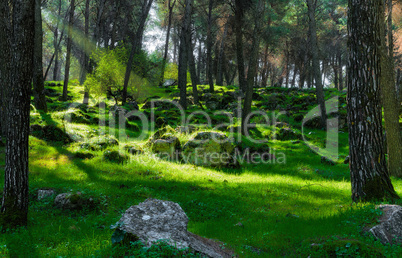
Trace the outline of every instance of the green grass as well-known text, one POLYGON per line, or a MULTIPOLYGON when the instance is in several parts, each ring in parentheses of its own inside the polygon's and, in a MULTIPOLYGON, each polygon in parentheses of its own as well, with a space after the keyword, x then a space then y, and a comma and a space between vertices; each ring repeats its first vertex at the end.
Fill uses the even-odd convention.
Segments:
MULTIPOLYGON (((74 155, 79 149, 79 144, 66 145, 46 141, 30 136, 30 195, 29 224, 27 228, 0 234, 0 256, 59 256, 63 257, 80 256, 116 256, 133 255, 137 257, 170 257, 175 255, 179 257, 182 253, 163 245, 147 251, 137 243, 130 248, 112 247, 111 238, 113 231, 110 226, 116 223, 126 209, 148 198, 156 198, 178 202, 189 217, 189 231, 205 237, 219 240, 241 257, 321 257, 333 255, 369 256, 380 253, 390 257, 401 256, 401 247, 383 245, 362 232, 363 227, 375 223, 380 214, 374 203, 352 204, 348 165, 343 164, 343 159, 348 153, 347 132, 340 135, 340 160, 334 167, 321 163, 321 158, 307 147, 303 142, 295 144, 291 141, 271 141, 269 145, 276 156, 285 155, 287 164, 244 164, 241 169, 215 169, 165 161, 152 158, 149 151, 139 155, 130 155, 130 161, 120 164, 107 161, 103 158, 103 150, 92 151, 95 157, 91 159, 77 159, 74 155), (36 193, 39 188, 53 188, 59 193, 79 191, 98 200, 100 204, 98 209, 69 212, 56 209, 53 205, 53 199, 36 200, 36 193)), ((325 133, 319 130, 308 130, 310 142, 322 147, 325 133)), ((38 123, 62 123, 56 111, 48 115, 36 117, 38 123)), ((83 134, 99 129, 95 125, 74 124, 74 129, 83 134)), ((75 101, 81 100, 81 87, 74 85, 71 89, 75 101)), ((4 176, 4 148, 0 148, 1 181, 4 176)), ((393 178, 393 183, 398 193, 402 194, 402 180, 393 178)), ((132 142, 128 140, 120 144, 144 146, 145 142, 132 142)), ((189 139, 190 135, 176 134, 183 143, 189 139)), ((61 102, 50 105, 51 110, 63 106, 61 102)), ((269 134, 269 129, 261 129, 262 134, 269 134)), ((117 150, 116 146, 107 150, 117 150)))

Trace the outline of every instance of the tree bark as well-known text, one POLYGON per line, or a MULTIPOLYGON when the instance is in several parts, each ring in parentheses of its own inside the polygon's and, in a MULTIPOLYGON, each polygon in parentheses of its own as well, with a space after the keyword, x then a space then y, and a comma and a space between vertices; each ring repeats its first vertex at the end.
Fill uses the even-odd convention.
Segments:
POLYGON ((74 21, 75 1, 76 0, 71 0, 70 11, 69 23, 68 28, 67 50, 66 57, 65 72, 63 89, 63 93, 62 97, 63 101, 67 101, 68 99, 68 86, 69 80, 70 66, 71 58, 72 38, 72 29, 74 21))
POLYGON ((43 43, 42 45, 43 39, 42 23, 41 6, 41 0, 35 0, 35 32, 34 55, 34 65, 33 84, 33 88, 34 102, 36 109, 40 110, 46 113, 47 111, 47 107, 44 84, 43 69, 42 54, 43 56, 43 43))
POLYGON ((399 198, 394 189, 390 179, 386 164, 382 126, 381 95, 380 96, 381 58, 382 41, 384 26, 384 1, 370 0, 349 0, 348 23, 349 42, 348 40, 349 54, 347 71, 348 75, 348 101, 347 101, 349 137, 350 166, 352 193, 352 201, 360 201, 381 200, 385 198, 399 198))
POLYGON ((188 53, 189 53, 187 44, 189 43, 188 37, 191 32, 190 28, 191 22, 191 16, 193 0, 186 0, 185 5, 185 12, 184 17, 182 23, 182 27, 180 37, 179 55, 178 74, 178 85, 180 92, 180 100, 179 102, 182 108, 185 110, 187 109, 187 77, 188 57, 188 53))
POLYGON ((188 40, 190 42, 187 43, 188 49, 188 64, 190 72, 192 85, 193 93, 194 103, 197 104, 199 103, 198 90, 197 85, 199 84, 199 80, 197 76, 196 65, 195 63, 194 52, 192 41, 191 32, 188 38, 188 40))
POLYGON ((212 93, 214 92, 213 72, 212 47, 213 44, 212 39, 212 12, 213 8, 214 0, 209 0, 208 9, 208 19, 207 38, 207 43, 206 41, 207 49, 207 75, 211 94, 212 93))
POLYGON ((218 60, 217 65, 217 73, 216 84, 222 86, 223 84, 223 61, 225 46, 225 42, 227 34, 228 27, 228 23, 229 17, 228 17, 225 23, 224 32, 221 41, 218 60))
POLYGON ((28 203, 28 150, 29 128, 30 98, 31 84, 33 76, 33 62, 35 30, 34 26, 35 18, 35 0, 14 0, 0 2, 0 35, 2 39, 1 47, 2 57, 8 57, 6 64, 0 66, 2 77, 0 88, 9 87, 9 92, 7 102, 7 113, 8 121, 6 151, 5 182, 3 191, 2 204, 0 211, 0 224, 4 229, 27 225, 28 203))
POLYGON ((318 47, 317 36, 315 16, 316 8, 316 1, 311 0, 307 0, 309 19, 309 27, 310 37, 311 45, 310 43, 311 49, 310 47, 312 58, 312 66, 316 89, 317 100, 317 104, 320 105, 321 119, 321 124, 322 128, 326 128, 326 124, 327 116, 326 111, 324 94, 321 74, 320 69, 320 65, 318 53, 318 47))
POLYGON ((248 134, 247 126, 248 122, 248 117, 251 112, 252 101, 254 86, 255 77, 257 72, 257 66, 259 50, 260 42, 261 24, 261 20, 263 16, 264 10, 264 5, 262 1, 258 0, 255 7, 254 30, 252 36, 252 42, 251 53, 249 62, 249 66, 247 76, 247 89, 243 107, 242 121, 241 128, 242 134, 247 136, 248 134))
POLYGON ((242 28, 244 13, 244 11, 242 7, 242 1, 240 0, 235 0, 235 23, 236 45, 236 53, 237 59, 239 87, 243 92, 246 92, 247 88, 247 83, 245 77, 244 57, 243 50, 243 35, 242 28))
POLYGON ((385 32, 382 38, 381 47, 382 45, 381 68, 384 75, 380 77, 381 81, 381 88, 382 102, 384 109, 384 116, 387 145, 388 159, 388 169, 390 174, 398 177, 402 177, 402 146, 401 129, 399 123, 399 117, 400 103, 398 103, 398 98, 395 86, 394 59, 393 52, 394 54, 394 48, 392 30, 392 0, 388 0, 388 26, 387 31, 388 35, 388 49, 385 42, 385 32))

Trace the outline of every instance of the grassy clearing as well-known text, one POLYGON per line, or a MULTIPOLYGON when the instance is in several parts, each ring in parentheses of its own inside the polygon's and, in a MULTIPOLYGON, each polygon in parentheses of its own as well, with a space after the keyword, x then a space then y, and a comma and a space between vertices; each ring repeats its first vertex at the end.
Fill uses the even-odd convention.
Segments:
MULTIPOLYGON (((178 202, 190 218, 188 228, 192 232, 208 238, 217 239, 233 250, 241 257, 276 257, 280 256, 297 257, 315 257, 348 255, 355 256, 375 256, 379 254, 394 257, 402 255, 402 248, 381 245, 362 232, 363 227, 375 223, 380 213, 374 207, 375 203, 359 204, 351 203, 348 165, 342 163, 348 153, 347 133, 340 133, 340 160, 334 167, 320 162, 321 158, 307 147, 303 142, 285 141, 270 141, 270 146, 276 156, 283 155, 286 159, 286 164, 272 163, 253 165, 244 164, 241 169, 215 169, 154 159, 148 151, 138 155, 129 155, 130 160, 121 164, 107 161, 103 157, 104 150, 86 150, 95 156, 91 159, 79 159, 74 154, 80 150, 80 144, 66 144, 47 141, 30 136, 30 207, 28 228, 0 234, 0 256, 120 256, 129 254, 141 257, 181 256, 179 252, 164 246, 147 251, 136 243, 130 250, 111 246, 112 224, 116 223, 127 208, 151 197, 178 202), (39 188, 53 188, 59 193, 77 190, 100 201, 99 209, 68 212, 54 208, 52 198, 38 201, 35 194, 39 188)), ((34 115, 36 123, 52 124, 62 124, 62 117, 56 113, 63 111, 66 104, 55 101, 50 107, 54 112, 46 116, 34 115)), ((76 123, 72 127, 81 134, 99 133, 97 125, 76 123)), ((326 133, 312 129, 306 132, 311 142, 321 146, 326 133)), ((71 89, 75 101, 80 101, 82 88, 74 85, 71 89)), ((4 148, 0 148, 0 161, 1 181, 4 176, 4 148)), ((402 194, 402 179, 392 179, 398 193, 402 194)), ((130 136, 123 145, 144 146, 144 141, 130 142, 130 136)), ((184 134, 176 134, 184 143, 191 136, 184 134)), ((260 129, 261 135, 269 135, 271 128, 260 129)), ((128 135, 133 137, 139 133, 128 130, 128 135)), ((293 121, 289 120, 293 128, 297 128, 293 121)), ((117 150, 116 146, 107 150, 117 150)), ((92 117, 97 115, 88 113, 92 117)))

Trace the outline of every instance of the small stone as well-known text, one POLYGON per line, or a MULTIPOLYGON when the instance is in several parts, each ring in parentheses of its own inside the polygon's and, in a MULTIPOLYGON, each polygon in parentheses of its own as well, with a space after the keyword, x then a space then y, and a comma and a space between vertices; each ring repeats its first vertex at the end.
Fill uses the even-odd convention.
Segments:
POLYGON ((42 189, 38 190, 38 200, 40 200, 51 196, 55 194, 55 191, 51 189, 42 189))
POLYGON ((244 225, 240 222, 239 222, 236 224, 234 225, 238 227, 243 227, 244 229, 244 225))

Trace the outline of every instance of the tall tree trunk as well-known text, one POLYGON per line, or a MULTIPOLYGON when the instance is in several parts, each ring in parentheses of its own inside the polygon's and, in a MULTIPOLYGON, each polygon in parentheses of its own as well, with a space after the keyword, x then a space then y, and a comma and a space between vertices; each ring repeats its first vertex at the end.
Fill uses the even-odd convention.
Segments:
POLYGON ((170 34, 172 19, 173 9, 175 5, 176 1, 177 0, 173 0, 173 3, 171 3, 171 0, 168 0, 168 6, 169 10, 168 17, 168 24, 166 37, 165 44, 164 54, 162 62, 161 75, 160 74, 159 86, 162 86, 164 82, 164 76, 167 60, 168 50, 169 44, 170 34))
POLYGON ((180 92, 180 100, 179 102, 182 108, 185 110, 187 109, 187 78, 188 56, 188 45, 189 41, 188 38, 191 32, 190 28, 191 22, 191 16, 193 0, 185 0, 185 12, 184 17, 182 23, 182 27, 180 37, 179 57, 178 72, 178 85, 180 92))
POLYGON ((243 23, 244 11, 242 7, 242 0, 235 0, 235 23, 236 45, 236 53, 237 59, 239 87, 243 92, 246 92, 247 88, 247 83, 245 77, 244 55, 243 50, 243 34, 242 29, 243 23))
POLYGON ((218 60, 217 65, 217 73, 216 84, 222 86, 223 84, 223 65, 224 67, 223 61, 225 45, 226 35, 227 37, 228 23, 229 17, 228 17, 225 23, 224 32, 221 41, 218 60))
POLYGON ((188 48, 188 64, 190 72, 192 84, 193 94, 194 102, 195 104, 199 103, 198 90, 197 85, 199 84, 199 80, 197 76, 196 66, 195 62, 194 53, 191 34, 190 34, 188 38, 188 42, 189 41, 187 44, 188 48))
POLYGON ((249 62, 249 66, 247 76, 247 88, 243 109, 241 129, 243 135, 248 136, 248 132, 247 127, 249 121, 248 117, 251 112, 252 99, 253 95, 254 86, 254 82, 257 70, 257 66, 258 58, 260 43, 261 23, 261 19, 263 15, 264 11, 264 5, 262 0, 258 0, 255 7, 254 30, 252 36, 252 42, 251 53, 249 62))
POLYGON ((398 177, 402 177, 402 146, 401 129, 399 123, 399 119, 400 103, 398 103, 398 99, 395 87, 394 60, 394 49, 392 29, 392 0, 388 0, 388 27, 387 31, 388 35, 388 49, 385 42, 385 32, 382 38, 382 45, 381 67, 383 74, 380 78, 381 86, 382 102, 384 109, 384 115, 386 135, 388 156, 388 169, 390 174, 398 177))
POLYGON ((41 11, 41 0, 35 0, 35 32, 34 55, 34 66, 33 83, 33 87, 34 103, 36 108, 46 113, 47 111, 47 107, 44 84, 42 55, 43 53, 43 46, 42 42, 43 42, 42 20, 41 11))
MULTIPOLYGON (((54 50, 55 55, 54 60, 55 58, 55 63, 53 71, 53 81, 59 81, 60 79, 61 68, 59 64, 59 54, 60 48, 58 43, 59 25, 59 21, 57 21, 57 24, 54 33, 54 50)), ((61 10, 62 4, 61 0, 59 0, 58 11, 58 19, 60 19, 61 15, 61 10)), ((49 67, 50 69, 50 64, 49 67)), ((45 79, 46 81, 46 76, 45 79)))
POLYGON ((295 87, 296 77, 298 72, 297 70, 297 66, 295 63, 293 71, 293 75, 291 83, 291 88, 294 88, 295 87))
POLYGON ((7 57, 7 63, 0 66, 2 77, 0 84, 0 88, 9 87, 9 92, 7 102, 7 113, 8 121, 6 151, 5 181, 0 212, 0 224, 4 229, 27 225, 28 203, 28 153, 30 98, 31 85, 33 74, 33 60, 35 29, 34 27, 35 17, 35 0, 12 0, 12 1, 0 1, 0 35, 2 39, 1 47, 2 57, 7 57))
POLYGON ((343 75, 342 58, 342 54, 340 50, 339 50, 337 58, 338 65, 339 79, 338 77, 339 83, 339 91, 342 91, 343 89, 343 75))
POLYGON ((127 90, 132 68, 135 55, 139 54, 141 50, 142 46, 143 35, 145 27, 146 20, 149 14, 153 1, 154 0, 145 0, 143 4, 142 9, 141 17, 139 23, 139 25, 136 31, 135 35, 132 40, 132 47, 126 69, 124 82, 122 94, 122 102, 123 106, 126 102, 127 98, 127 90))
POLYGON ((68 29, 67 50, 66 57, 65 72, 63 89, 63 93, 62 97, 63 101, 67 101, 68 99, 68 86, 69 80, 70 66, 71 58, 72 38, 72 29, 74 21, 75 1, 76 0, 71 0, 70 11, 69 24, 68 29))
POLYGON ((202 40, 200 36, 199 43, 198 52, 197 69, 197 76, 200 84, 201 81, 201 77, 202 63, 202 40))
MULTIPOLYGON (((90 0, 86 0, 85 5, 85 19, 84 32, 85 36, 84 43, 84 63, 83 61, 84 66, 82 70, 82 74, 80 79, 80 83, 82 86, 85 82, 87 75, 87 73, 89 73, 90 66, 89 61, 89 51, 90 53, 89 44, 89 26, 90 4, 90 0)), ((89 99, 89 91, 87 87, 85 85, 84 92, 83 104, 88 105, 89 99)))
POLYGON ((347 103, 349 136, 350 168, 353 201, 360 201, 381 200, 385 198, 399 198, 392 185, 387 168, 384 150, 384 141, 382 129, 382 120, 380 86, 381 71, 380 64, 382 47, 381 38, 385 35, 380 31, 384 30, 384 2, 375 0, 349 0, 348 21, 349 46, 348 81, 348 99, 347 103), (367 53, 372 53, 369 59, 367 53))
POLYGON ((318 105, 320 105, 321 117, 321 126, 326 129, 326 124, 327 116, 326 111, 324 94, 321 74, 320 70, 320 66, 318 52, 318 47, 317 36, 315 16, 316 8, 316 1, 311 0, 307 0, 309 19, 309 27, 311 46, 312 61, 312 65, 314 77, 316 88, 316 93, 317 97, 318 105))
POLYGON ((208 19, 207 38, 207 43, 206 41, 207 49, 207 71, 208 83, 210 88, 210 92, 213 93, 214 91, 213 72, 212 48, 213 43, 212 40, 212 12, 213 8, 214 0, 209 0, 208 11, 208 19))

